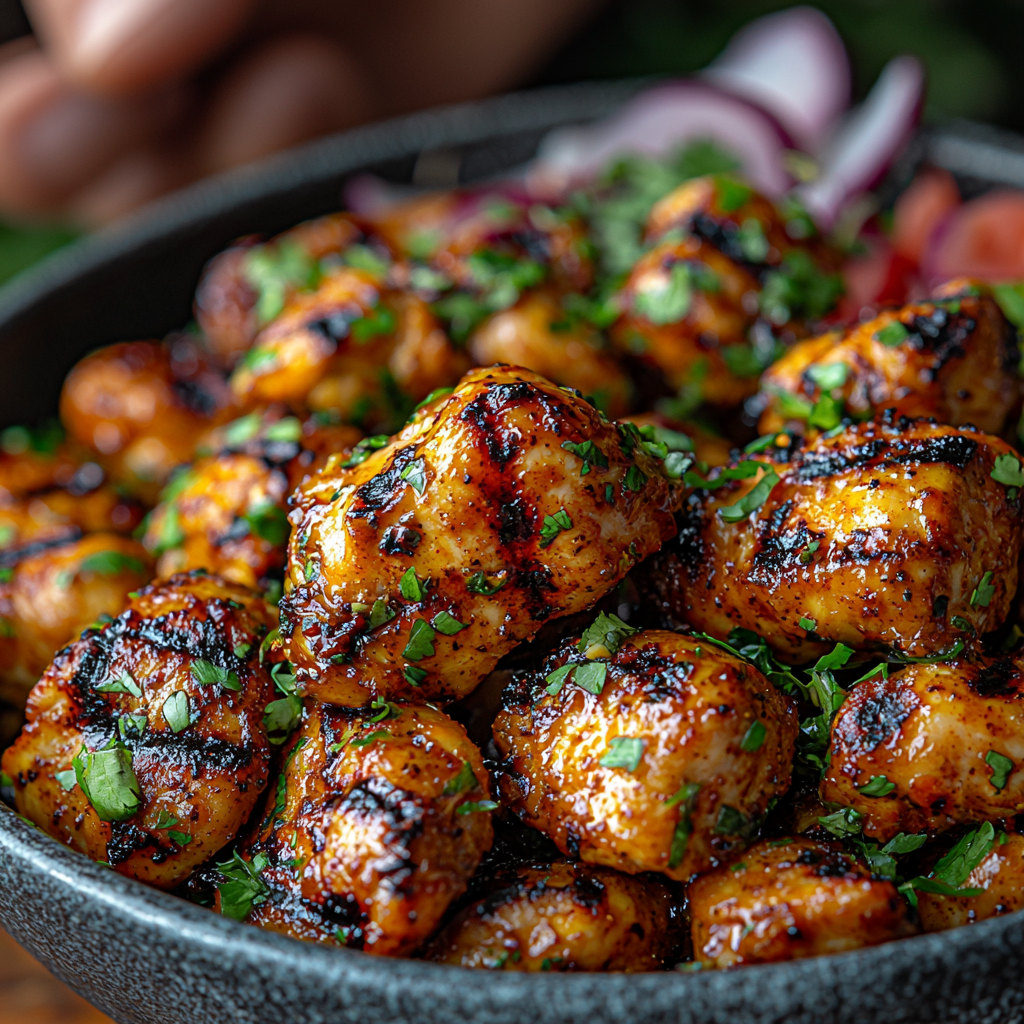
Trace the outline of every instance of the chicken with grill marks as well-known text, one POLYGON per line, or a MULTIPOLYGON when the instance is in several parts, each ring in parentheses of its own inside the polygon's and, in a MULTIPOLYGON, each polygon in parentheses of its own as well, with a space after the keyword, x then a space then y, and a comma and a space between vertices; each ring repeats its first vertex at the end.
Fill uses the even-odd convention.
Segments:
POLYGON ((775 433, 786 427, 803 432, 808 426, 828 429, 837 426, 844 414, 859 418, 893 408, 898 414, 914 417, 930 416, 955 426, 969 423, 997 436, 1019 411, 1021 390, 1017 369, 1019 357, 1016 333, 993 298, 968 282, 953 282, 940 292, 947 297, 907 305, 898 310, 888 311, 839 335, 833 334, 799 342, 768 369, 761 379, 762 398, 769 405, 758 422, 762 434, 775 433))
POLYGON ((52 538, 0 550, 0 692, 21 703, 59 650, 90 625, 118 615, 128 603, 128 595, 148 582, 153 574, 152 562, 146 550, 136 541, 113 534, 97 533, 74 539, 52 538))
POLYGON ((386 288, 382 274, 371 270, 342 267, 327 274, 313 291, 297 294, 263 330, 231 375, 231 388, 244 408, 280 401, 300 411, 306 408, 335 414, 343 420, 373 429, 398 429, 416 403, 439 387, 452 386, 469 366, 465 355, 454 348, 424 301, 416 296, 386 288))
POLYGON ((382 703, 368 712, 354 713, 308 702, 303 723, 290 748, 263 823, 240 845, 240 858, 260 881, 247 906, 234 905, 221 887, 217 905, 222 912, 301 939, 345 945, 381 955, 410 955, 437 927, 451 902, 462 894, 493 838, 488 778, 480 754, 460 725, 429 705, 382 703))
POLYGON ((842 851, 838 843, 819 843, 807 837, 760 842, 745 852, 741 861, 697 878, 688 888, 695 961, 705 968, 723 968, 832 954, 874 945, 915 934, 917 930, 893 882, 873 876, 867 868, 842 851))
POLYGON ((970 873, 962 884, 962 888, 983 890, 980 894, 963 897, 950 896, 926 892, 918 892, 918 910, 923 929, 927 932, 940 931, 972 924, 998 916, 1024 909, 1024 834, 1003 835, 1001 839, 996 839, 988 852, 970 873))
POLYGON ((680 537, 644 570, 641 588, 669 621, 680 621, 724 639, 737 625, 758 632, 784 660, 799 664, 825 653, 838 641, 856 649, 887 650, 916 657, 937 655, 972 636, 996 629, 1005 621, 1017 586, 1022 537, 1020 488, 1011 484, 1022 473, 1017 458, 1003 441, 969 427, 958 428, 885 416, 797 446, 784 434, 760 454, 722 473, 690 494, 680 515, 680 537))
POLYGON ((86 356, 67 375, 61 397, 61 417, 72 439, 89 449, 115 480, 128 485, 147 499, 155 500, 161 486, 178 465, 190 461, 198 444, 215 425, 231 401, 220 375, 207 369, 190 341, 180 340, 171 345, 142 341, 106 346, 86 356))
POLYGON ((831 760, 820 787, 823 800, 851 806, 863 815, 863 832, 884 842, 899 833, 940 832, 962 823, 1009 818, 1024 812, 1024 772, 1016 769, 1024 760, 1024 675, 1019 656, 996 659, 962 656, 946 663, 912 665, 886 678, 871 678, 854 687, 832 725, 831 760))
POLYGON ((17 810, 53 837, 128 876, 162 888, 172 888, 234 838, 248 818, 269 777, 270 746, 263 721, 264 707, 273 696, 273 684, 258 660, 258 648, 269 627, 271 610, 255 594, 206 574, 183 574, 142 589, 120 616, 101 629, 91 629, 57 655, 29 696, 26 725, 17 741, 3 755, 2 768, 12 778, 17 810))
POLYGON ((547 834, 565 854, 632 873, 657 870, 680 882, 726 859, 732 851, 743 848, 773 799, 788 790, 798 726, 794 701, 777 690, 756 668, 711 643, 669 632, 633 630, 602 613, 578 642, 569 641, 538 673, 524 673, 505 695, 505 706, 494 722, 494 737, 502 756, 501 792, 524 822, 547 834))
POLYGON ((287 302, 297 294, 312 287, 319 276, 322 261, 329 267, 332 260, 340 260, 341 253, 364 240, 363 232, 348 215, 336 213, 302 223, 263 243, 253 237, 243 239, 215 257, 206 265, 196 291, 194 313, 210 348, 221 363, 229 368, 249 349, 261 328, 278 314, 287 302))
POLYGON ((324 462, 330 453, 351 449, 362 435, 355 427, 316 424, 281 415, 281 409, 243 416, 215 434, 215 442, 224 446, 220 453, 199 459, 190 467, 175 476, 161 496, 162 500, 150 516, 144 540, 146 547, 159 557, 158 571, 161 576, 201 567, 250 588, 266 589, 274 578, 280 581, 288 536, 287 499, 294 487, 324 462))
POLYGON ((589 608, 674 532, 673 485, 662 473, 661 450, 631 425, 615 426, 583 399, 524 369, 504 367, 470 372, 450 396, 432 403, 382 449, 375 438, 347 459, 335 458, 296 491, 280 630, 302 693, 332 703, 358 707, 379 696, 447 701, 469 693, 515 645, 534 636, 546 621, 589 608))
POLYGON ((627 876, 610 869, 564 861, 545 864, 531 864, 503 872, 488 882, 485 895, 462 909, 432 941, 424 953, 426 959, 464 967, 527 972, 640 972, 662 970, 682 940, 681 916, 678 897, 666 886, 653 879, 627 876))

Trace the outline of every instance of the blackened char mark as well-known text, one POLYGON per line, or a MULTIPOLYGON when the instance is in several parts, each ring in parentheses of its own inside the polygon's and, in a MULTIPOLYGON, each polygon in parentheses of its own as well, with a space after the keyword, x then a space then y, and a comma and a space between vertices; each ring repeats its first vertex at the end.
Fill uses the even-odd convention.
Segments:
POLYGON ((935 308, 930 315, 915 315, 910 323, 906 325, 909 333, 908 341, 916 347, 930 350, 935 354, 937 363, 936 370, 952 358, 962 358, 965 354, 964 345, 977 326, 977 320, 963 314, 951 316, 942 306, 935 308))
POLYGON ((213 390, 200 378, 173 381, 172 389, 179 402, 187 409, 201 416, 208 417, 213 415, 217 410, 220 404, 218 397, 213 390))
POLYGON ((696 569, 704 564, 705 556, 702 533, 703 523, 703 511, 699 505, 691 504, 691 506, 683 509, 676 516, 678 532, 668 549, 673 551, 682 566, 687 569, 696 569))
POLYGON ((981 697, 988 697, 1017 695, 1019 691, 1019 675, 1012 660, 1005 658, 990 665, 978 669, 976 673, 968 675, 968 685, 981 697))
POLYGON ((524 594, 526 609, 533 620, 540 621, 549 617, 555 609, 550 606, 547 595, 558 590, 551 579, 551 571, 545 568, 534 569, 520 569, 515 571, 513 585, 524 594))
POLYGON ((420 542, 422 536, 416 530, 400 526, 394 526, 386 529, 383 534, 379 546, 380 551, 384 554, 389 555, 401 554, 411 556, 420 542))
POLYGON ((415 459, 416 446, 408 446, 396 452, 389 468, 377 474, 358 488, 347 514, 351 518, 365 518, 374 520, 377 514, 396 501, 404 491, 405 483, 401 478, 401 474, 415 459))
POLYGON ((155 863, 162 863, 171 851, 162 849, 159 843, 149 832, 130 822, 124 821, 114 821, 111 826, 111 836, 107 844, 106 859, 109 864, 116 865, 124 862, 134 853, 153 847, 154 851, 150 859, 155 863))
POLYGON ((73 542, 83 536, 79 527, 69 526, 56 535, 51 537, 34 541, 21 545, 0 550, 0 569, 10 569, 16 567, 20 562, 60 546, 73 542))
POLYGON ((253 746, 237 744, 215 737, 202 735, 194 728, 177 733, 167 730, 158 731, 148 730, 139 738, 133 738, 126 742, 136 759, 150 759, 174 766, 187 767, 195 778, 203 778, 208 772, 227 773, 241 772, 253 764, 253 746))
POLYGON ((499 507, 499 516, 498 535, 502 546, 508 546, 516 542, 522 542, 529 541, 535 533, 534 516, 521 497, 517 497, 510 501, 501 503, 499 507))
POLYGON ((750 262, 745 250, 741 230, 730 222, 721 223, 700 211, 692 217, 689 227, 692 233, 750 272, 756 278, 762 281, 766 273, 771 269, 767 264, 750 262))
POLYGON ((870 753, 881 744, 895 736, 902 724, 919 705, 918 697, 911 691, 903 688, 896 678, 878 683, 868 682, 860 685, 870 688, 864 697, 856 689, 857 707, 853 713, 840 716, 835 725, 836 737, 846 751, 855 756, 870 753))
POLYGON ((796 503, 790 499, 774 509, 766 520, 758 520, 756 544, 749 579, 757 585, 768 586, 778 581, 778 573, 792 561, 793 556, 804 549, 814 537, 807 530, 806 521, 802 520, 790 529, 784 529, 786 522, 796 503))
POLYGON ((348 337, 351 324, 362 318, 363 314, 361 307, 353 303, 349 303, 336 310, 331 311, 316 319, 307 322, 305 326, 308 331, 317 335, 326 341, 336 344, 348 337))
POLYGON ((978 442, 962 435, 948 434, 931 437, 885 440, 875 439, 864 444, 845 449, 807 452, 802 455, 795 471, 796 480, 806 482, 839 474, 852 469, 864 468, 881 469, 888 466, 914 464, 947 464, 963 470, 968 464, 978 449, 978 442))
POLYGON ((501 421, 501 414, 509 409, 528 404, 541 405, 549 417, 556 421, 568 412, 564 404, 552 399, 545 390, 527 381, 518 380, 512 383, 497 384, 488 388, 466 405, 461 414, 461 419, 474 428, 486 446, 491 460, 501 469, 519 452, 522 440, 518 432, 505 426, 501 421))
POLYGON ((576 876, 571 889, 572 897, 574 902, 588 910, 595 911, 606 901, 606 888, 603 882, 596 877, 588 875, 576 876))

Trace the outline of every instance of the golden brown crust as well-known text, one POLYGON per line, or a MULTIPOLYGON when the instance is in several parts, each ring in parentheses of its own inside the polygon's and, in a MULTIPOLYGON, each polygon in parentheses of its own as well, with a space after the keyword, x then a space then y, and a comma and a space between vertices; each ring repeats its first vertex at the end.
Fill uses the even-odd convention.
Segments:
POLYGON ((832 730, 831 761, 821 785, 822 799, 853 807, 864 816, 862 831, 884 843, 899 833, 940 832, 961 823, 1009 818, 1024 811, 1024 772, 1016 770, 1024 761, 1024 673, 1018 659, 959 658, 945 664, 911 665, 886 679, 873 678, 856 685, 836 717, 832 730), (883 776, 894 787, 882 797, 872 797, 860 792, 875 776, 883 776), (1008 772, 996 770, 1001 758, 1013 762, 1008 772))
POLYGON ((941 422, 957 426, 970 423, 989 433, 1001 435, 1008 420, 1021 406, 1016 333, 990 294, 967 294, 952 300, 912 303, 847 330, 840 337, 832 334, 799 342, 768 369, 761 379, 761 390, 771 404, 759 421, 761 434, 775 433, 787 426, 803 431, 806 421, 792 416, 793 398, 786 405, 780 395, 793 397, 810 412, 825 394, 837 402, 836 421, 844 412, 858 418, 892 408, 899 414, 914 417, 933 416, 941 422), (814 378, 829 385, 824 390, 814 378))
POLYGON ((451 396, 430 406, 388 444, 349 469, 333 461, 296 491, 281 630, 304 693, 338 705, 359 706, 378 696, 449 700, 470 692, 508 650, 534 635, 545 621, 589 608, 673 532, 670 485, 636 434, 606 422, 590 404, 531 372, 515 368, 497 368, 469 373, 451 396), (593 463, 563 446, 594 444, 593 463))
POLYGON ((59 653, 29 696, 26 725, 18 741, 3 754, 3 769, 13 780, 17 810, 57 839, 124 874, 162 888, 171 888, 233 839, 244 824, 267 780, 271 755, 262 713, 274 690, 269 677, 258 662, 257 649, 270 624, 269 609, 258 597, 239 587, 206 575, 183 575, 143 588, 119 617, 101 630, 91 630, 59 653), (75 774, 57 776, 102 751, 126 751, 136 784, 137 811, 112 821, 98 790, 87 796, 75 774))
POLYGON ((540 865, 526 865, 498 876, 488 885, 486 895, 463 908, 429 945, 424 954, 426 959, 464 967, 527 972, 640 972, 662 970, 680 940, 676 896, 668 888, 650 877, 630 877, 609 869, 563 861, 540 865))
POLYGON ((416 950, 437 926, 452 900, 461 895, 493 838, 488 780, 480 754, 460 725, 429 705, 387 705, 361 715, 308 702, 303 724, 286 757, 283 775, 269 793, 267 818, 240 847, 246 861, 262 855, 270 863, 261 873, 267 896, 250 913, 249 922, 307 940, 340 943, 381 955, 408 955, 416 950))
POLYGON ((614 656, 581 653, 571 641, 537 673, 506 693, 506 706, 494 723, 495 741, 505 758, 501 790, 525 822, 547 834, 564 853, 628 872, 658 871, 681 881, 722 861, 743 845, 772 800, 788 789, 798 726, 794 701, 777 691, 757 669, 714 645, 670 632, 644 631, 627 638, 614 656), (586 666, 607 666, 595 684, 579 685, 577 673, 586 666), (573 676, 561 681, 550 674, 569 662, 578 664, 573 676), (635 766, 600 762, 631 760, 635 766))
POLYGON ((781 478, 762 505, 736 522, 724 521, 721 509, 735 505, 758 485, 763 474, 729 482, 715 490, 695 489, 680 515, 680 537, 646 574, 657 603, 677 619, 724 639, 736 625, 759 632, 786 661, 807 662, 838 641, 856 649, 895 649, 911 656, 931 656, 953 648, 955 642, 998 628, 1005 620, 1017 585, 1021 535, 1020 495, 992 478, 996 458, 1015 455, 1004 442, 977 430, 882 418, 817 439, 796 450, 772 448, 756 457, 781 478))
POLYGON ((688 887, 695 961, 709 969, 796 959, 847 951, 908 936, 917 931, 909 918, 907 905, 899 896, 892 881, 873 879, 868 869, 845 854, 837 844, 798 838, 759 842, 744 853, 741 861, 698 878, 688 887))

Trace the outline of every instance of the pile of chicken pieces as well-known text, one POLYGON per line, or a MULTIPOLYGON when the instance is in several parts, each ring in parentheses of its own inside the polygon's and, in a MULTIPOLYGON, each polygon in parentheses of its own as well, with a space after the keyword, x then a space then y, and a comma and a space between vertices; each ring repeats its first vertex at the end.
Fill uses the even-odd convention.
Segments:
POLYGON ((649 210, 640 258, 624 276, 606 273, 583 211, 537 204, 511 186, 421 196, 370 218, 331 214, 266 241, 245 238, 210 262, 197 289, 194 326, 165 340, 111 344, 71 369, 60 403, 63 428, 11 428, 0 436, 0 679, 6 700, 27 700, 25 728, 3 755, 4 782, 19 812, 56 839, 125 875, 206 904, 232 918, 310 941, 491 970, 606 971, 718 968, 839 952, 1024 908, 1024 768, 1024 660, 1017 623, 1024 466, 1011 444, 1022 405, 1016 333, 984 286, 960 280, 915 303, 843 326, 831 321, 842 255, 801 216, 724 173, 686 181, 649 210))

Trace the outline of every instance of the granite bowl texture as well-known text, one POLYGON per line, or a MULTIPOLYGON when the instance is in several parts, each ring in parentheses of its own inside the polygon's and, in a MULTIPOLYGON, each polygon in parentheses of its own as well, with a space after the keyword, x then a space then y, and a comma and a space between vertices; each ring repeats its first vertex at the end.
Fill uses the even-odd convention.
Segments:
MULTIPOLYGON (((74 989, 118 1022, 139 1024, 660 1024, 1006 1024, 1024 1020, 1024 914, 1013 914, 957 931, 920 937, 843 955, 726 972, 631 975, 527 975, 473 971, 314 946, 239 924, 135 882, 62 847, 0 804, 0 925, 74 989)), ((63 375, 86 350, 117 340, 161 335, 189 320, 191 294, 204 261, 241 233, 271 232, 338 207, 345 179, 368 170, 394 182, 428 181, 430 168, 448 168, 453 183, 484 179, 525 161, 549 127, 602 117, 636 90, 637 82, 562 87, 428 112, 325 139, 171 196, 128 224, 70 247, 0 293, 0 425, 53 415, 63 375)), ((951 169, 969 193, 997 184, 1024 185, 1024 140, 982 126, 955 124, 921 133, 886 186, 895 189, 923 158, 951 169)))

